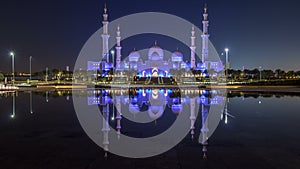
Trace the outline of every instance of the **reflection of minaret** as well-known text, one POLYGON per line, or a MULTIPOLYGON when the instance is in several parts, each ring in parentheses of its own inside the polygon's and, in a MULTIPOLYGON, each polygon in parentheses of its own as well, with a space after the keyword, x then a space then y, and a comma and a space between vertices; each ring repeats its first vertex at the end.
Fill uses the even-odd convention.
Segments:
POLYGON ((103 111, 102 109, 103 117, 103 125, 102 129, 103 135, 103 148, 105 152, 105 157, 107 157, 107 153, 109 150, 108 145, 109 147, 109 139, 108 135, 110 130, 109 123, 109 103, 106 103, 106 106, 103 106, 103 111))
MULTIPOLYGON (((120 133, 121 129, 121 118, 122 120, 121 111, 121 107, 120 105, 119 110, 117 107, 117 118, 116 116, 117 122, 117 126, 116 129, 117 127, 118 140, 120 137, 121 131, 120 133)), ((117 99, 117 106, 119 106, 120 104, 120 99, 121 98, 117 99)))
POLYGON ((195 34, 194 25, 192 28, 191 35, 192 33, 191 40, 191 47, 190 45, 191 53, 191 69, 194 69, 196 67, 195 62, 195 50, 196 48, 195 43, 195 37, 196 39, 195 34))
MULTIPOLYGON (((202 125, 201 132, 202 138, 199 138, 202 140, 199 140, 203 146, 203 150, 202 148, 203 154, 203 158, 207 158, 206 152, 207 154, 207 149, 208 141, 207 143, 209 129, 208 126, 208 111, 205 107, 204 104, 206 103, 202 103, 202 125)), ((209 100, 209 97, 208 98, 209 100)), ((208 103, 209 105, 209 102, 208 103)))
POLYGON ((190 98, 190 112, 191 110, 190 114, 191 113, 190 115, 191 127, 190 127, 192 139, 194 138, 194 131, 195 127, 194 126, 196 118, 195 111, 195 98, 190 98))
POLYGON ((208 27, 209 26, 207 7, 205 3, 203 18, 204 16, 204 19, 202 23, 203 23, 203 34, 201 35, 202 39, 202 61, 203 65, 205 65, 205 61, 208 57, 208 44, 209 40, 208 27))
POLYGON ((106 5, 105 3, 103 18, 103 32, 102 36, 103 42, 102 54, 102 58, 105 58, 106 56, 106 61, 109 62, 109 54, 108 50, 109 52, 108 45, 108 40, 110 36, 108 33, 108 17, 106 5))
POLYGON ((116 68, 118 69, 120 68, 121 60, 121 50, 122 48, 120 43, 121 39, 120 32, 120 28, 118 25, 117 31, 117 35, 116 40, 117 38, 116 54, 116 68))

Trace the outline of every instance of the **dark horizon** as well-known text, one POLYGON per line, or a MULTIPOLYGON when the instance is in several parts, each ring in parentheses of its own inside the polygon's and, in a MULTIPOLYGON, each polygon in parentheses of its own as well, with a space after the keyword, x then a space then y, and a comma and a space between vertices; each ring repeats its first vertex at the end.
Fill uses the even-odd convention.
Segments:
MULTIPOLYGON (((56 68, 64 70, 67 65, 72 69, 81 48, 90 36, 102 26, 102 14, 104 1, 94 0, 88 2, 58 1, 44 1, 42 2, 35 0, 28 2, 16 0, 8 1, 0 7, 2 24, 1 29, 0 54, 2 58, 0 62, 0 71, 7 72, 11 72, 11 59, 8 54, 12 49, 15 53, 15 58, 16 72, 29 72, 29 56, 33 56, 33 72, 43 70, 46 66, 50 69, 56 68)), ((246 69, 254 69, 260 66, 264 69, 282 69, 286 71, 292 70, 299 71, 299 61, 297 44, 300 37, 298 31, 300 27, 300 23, 295 21, 300 17, 300 12, 297 8, 300 2, 289 0, 284 3, 267 0, 262 1, 254 0, 239 1, 237 0, 231 0, 219 2, 206 0, 208 6, 210 26, 209 29, 210 39, 219 53, 222 53, 226 46, 230 49, 230 59, 233 69, 242 69, 243 65, 246 69)), ((110 21, 129 14, 152 11, 170 13, 186 19, 202 29, 202 18, 204 1, 157 1, 159 0, 141 2, 136 0, 122 1, 106 1, 110 21)), ((123 56, 125 56, 140 42, 129 42, 123 50, 123 56)), ((153 43, 153 38, 148 41, 144 42, 138 45, 148 47, 153 43)), ((110 30, 112 38, 109 40, 114 40, 114 32, 110 30)), ((189 55, 189 51, 183 50, 184 55, 189 55)), ((201 38, 197 35, 198 46, 201 38)), ((169 50, 177 48, 173 46, 169 46, 169 50)), ((190 30, 186 30, 187 35, 190 36, 190 30)))

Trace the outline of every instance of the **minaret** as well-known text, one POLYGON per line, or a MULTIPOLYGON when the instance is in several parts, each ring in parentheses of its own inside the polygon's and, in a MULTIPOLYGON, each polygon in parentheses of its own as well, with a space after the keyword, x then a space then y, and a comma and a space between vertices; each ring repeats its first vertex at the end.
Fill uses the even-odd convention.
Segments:
POLYGON ((203 18, 204 16, 204 20, 202 21, 203 25, 203 34, 201 35, 202 39, 202 61, 203 65, 205 65, 205 61, 208 57, 208 47, 209 37, 208 28, 209 24, 208 17, 207 7, 205 3, 203 18))
POLYGON ((192 34, 191 39, 191 47, 190 45, 191 53, 191 69, 194 69, 196 67, 195 60, 195 48, 196 50, 195 41, 195 37, 196 39, 195 34, 194 26, 192 26, 191 36, 192 34))
POLYGON ((116 116, 117 122, 117 128, 116 126, 117 130, 117 135, 118 139, 120 138, 121 130, 121 121, 122 117, 121 112, 121 98, 119 97, 117 97, 116 100, 117 114, 117 118, 116 116))
POLYGON ((120 33, 120 27, 118 26, 117 30, 117 34, 116 41, 117 39, 116 54, 116 68, 119 69, 120 69, 121 59, 121 50, 122 48, 120 42, 121 38, 120 33))
POLYGON ((110 36, 108 33, 108 16, 107 12, 106 3, 104 7, 103 22, 102 21, 103 25, 103 32, 102 36, 103 42, 102 54, 102 58, 106 58, 107 63, 109 63, 109 53, 108 44, 108 40, 110 36))

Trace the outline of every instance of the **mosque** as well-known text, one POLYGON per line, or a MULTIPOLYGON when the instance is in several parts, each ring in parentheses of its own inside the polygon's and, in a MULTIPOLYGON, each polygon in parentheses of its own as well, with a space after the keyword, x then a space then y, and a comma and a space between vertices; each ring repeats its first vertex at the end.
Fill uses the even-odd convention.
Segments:
POLYGON ((108 43, 110 35, 108 33, 109 27, 108 15, 106 6, 104 7, 103 22, 103 29, 102 38, 103 42, 102 55, 101 61, 96 62, 94 61, 88 61, 87 67, 88 71, 99 72, 102 77, 108 76, 108 72, 111 70, 122 72, 131 71, 137 72, 137 78, 153 78, 160 77, 169 78, 173 76, 170 70, 181 70, 183 69, 187 71, 194 70, 200 70, 202 73, 208 70, 212 70, 215 72, 221 72, 223 69, 223 65, 221 61, 210 61, 208 55, 209 57, 209 42, 208 23, 209 25, 207 6, 204 7, 203 22, 203 32, 201 36, 202 40, 202 56, 200 62, 196 63, 195 53, 196 49, 196 36, 194 26, 192 26, 191 33, 190 57, 190 61, 184 61, 184 55, 177 50, 169 56, 164 56, 164 50, 158 46, 156 41, 153 46, 149 49, 147 57, 143 56, 143 58, 149 58, 143 61, 141 56, 139 52, 134 50, 128 55, 127 59, 121 60, 122 53, 121 38, 121 31, 119 25, 116 31, 116 45, 115 49, 116 53, 116 58, 114 58, 114 52, 110 54, 108 47, 108 43), (165 60, 164 58, 169 58, 165 60))

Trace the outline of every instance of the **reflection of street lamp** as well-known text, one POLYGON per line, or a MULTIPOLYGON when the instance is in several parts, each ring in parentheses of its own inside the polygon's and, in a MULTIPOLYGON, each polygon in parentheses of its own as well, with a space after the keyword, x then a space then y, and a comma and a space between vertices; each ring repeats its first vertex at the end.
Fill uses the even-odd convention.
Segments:
POLYGON ((113 106, 112 116, 111 120, 115 120, 115 106, 113 106))
POLYGON ((226 80, 228 77, 228 67, 229 69, 228 63, 228 59, 229 49, 227 48, 225 48, 226 56, 225 70, 226 72, 226 80))
POLYGON ((15 77, 15 72, 14 68, 15 70, 14 65, 14 53, 12 52, 10 52, 10 56, 12 57, 12 77, 13 75, 12 80, 12 85, 14 85, 15 77))
POLYGON ((48 99, 49 95, 49 93, 50 92, 46 91, 46 101, 48 104, 49 101, 49 97, 48 99))
POLYGON ((11 117, 12 119, 15 118, 16 113, 15 112, 15 92, 11 93, 13 94, 13 99, 12 112, 11 117))
POLYGON ((30 114, 33 114, 32 101, 32 91, 30 91, 30 114))

